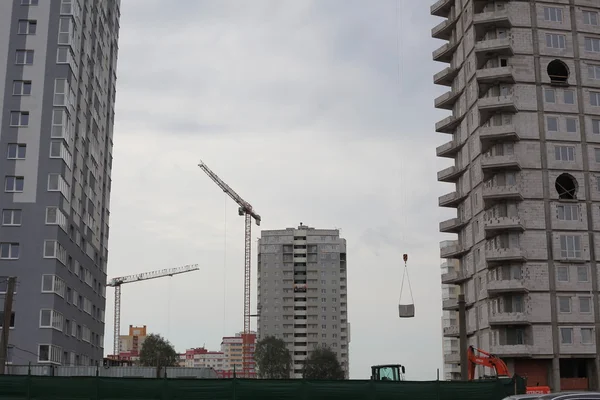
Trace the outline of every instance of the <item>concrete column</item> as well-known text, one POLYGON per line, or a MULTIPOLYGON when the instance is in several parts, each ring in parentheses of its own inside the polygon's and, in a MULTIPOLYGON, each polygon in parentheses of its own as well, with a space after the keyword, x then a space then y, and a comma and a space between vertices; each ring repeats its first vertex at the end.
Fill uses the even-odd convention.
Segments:
POLYGON ((555 356, 552 360, 551 383, 551 388, 553 392, 558 392, 561 390, 560 385, 560 370, 559 357, 555 356))

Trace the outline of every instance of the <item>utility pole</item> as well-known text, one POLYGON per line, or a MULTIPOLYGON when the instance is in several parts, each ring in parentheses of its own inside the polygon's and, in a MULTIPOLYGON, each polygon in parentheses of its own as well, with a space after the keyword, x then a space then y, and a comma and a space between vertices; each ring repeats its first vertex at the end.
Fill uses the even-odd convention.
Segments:
POLYGON ((468 380, 468 376, 467 341, 467 331, 466 310, 466 306, 465 297, 462 293, 458 295, 458 302, 459 336, 459 343, 461 375, 461 380, 466 381, 468 380))
POLYGON ((0 375, 4 375, 6 363, 8 347, 9 333, 12 316, 12 309, 13 299, 16 283, 16 277, 8 277, 7 288, 4 301, 4 317, 0 341, 0 375))

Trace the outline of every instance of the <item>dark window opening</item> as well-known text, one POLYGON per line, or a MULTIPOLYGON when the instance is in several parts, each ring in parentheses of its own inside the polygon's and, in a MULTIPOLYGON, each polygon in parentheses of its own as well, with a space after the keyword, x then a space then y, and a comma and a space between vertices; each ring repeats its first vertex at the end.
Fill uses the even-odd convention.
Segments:
POLYGON ((569 77, 569 70, 567 65, 563 62, 559 60, 553 60, 548 64, 547 71, 549 77, 551 81, 551 83, 560 84, 566 85, 569 77))
POLYGON ((577 189, 577 182, 574 177, 568 174, 562 174, 556 179, 555 186, 559 196, 559 199, 576 199, 577 189))

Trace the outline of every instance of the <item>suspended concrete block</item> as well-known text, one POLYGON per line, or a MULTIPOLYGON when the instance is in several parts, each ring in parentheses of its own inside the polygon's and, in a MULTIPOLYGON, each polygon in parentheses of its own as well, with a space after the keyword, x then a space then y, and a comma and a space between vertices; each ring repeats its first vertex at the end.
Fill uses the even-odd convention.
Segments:
POLYGON ((415 315, 415 308, 414 304, 399 304, 398 309, 399 307, 399 317, 402 318, 413 318, 415 315))

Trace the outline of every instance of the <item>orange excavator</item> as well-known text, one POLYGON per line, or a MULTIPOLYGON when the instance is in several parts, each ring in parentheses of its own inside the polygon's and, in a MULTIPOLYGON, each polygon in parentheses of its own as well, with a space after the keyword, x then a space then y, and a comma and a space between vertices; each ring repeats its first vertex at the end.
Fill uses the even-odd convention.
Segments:
MULTIPOLYGON (((475 371, 477 364, 485 367, 494 369, 496 373, 495 377, 500 378, 510 378, 510 374, 507 366, 502 359, 494 355, 469 345, 468 352, 468 380, 475 380, 475 371)), ((547 394, 551 392, 549 386, 529 386, 525 389, 527 394, 547 394)))

